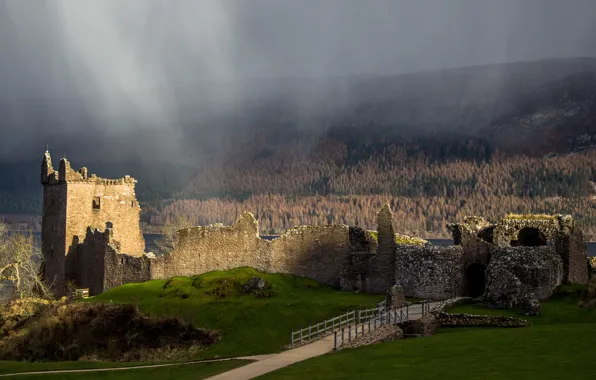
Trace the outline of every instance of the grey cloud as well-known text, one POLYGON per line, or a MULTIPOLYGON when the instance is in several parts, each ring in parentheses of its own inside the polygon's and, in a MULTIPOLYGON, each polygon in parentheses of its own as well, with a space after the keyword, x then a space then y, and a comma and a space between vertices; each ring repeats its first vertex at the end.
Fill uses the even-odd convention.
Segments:
MULTIPOLYGON (((160 0, 0 0, 0 125, 3 135, 0 157, 37 151, 47 142, 67 146, 77 143, 101 149, 101 136, 110 136, 115 151, 123 149, 132 134, 145 133, 144 140, 165 140, 164 156, 177 150, 184 137, 173 127, 225 100, 228 105, 283 89, 285 81, 275 82, 269 90, 250 81, 261 78, 316 77, 324 81, 336 76, 392 74, 459 66, 557 57, 596 56, 596 3, 592 0, 485 0, 373 0, 369 1, 351 0, 160 0), (95 137, 91 143, 85 133, 95 137)), ((306 105, 317 103, 319 99, 305 98, 306 105)))

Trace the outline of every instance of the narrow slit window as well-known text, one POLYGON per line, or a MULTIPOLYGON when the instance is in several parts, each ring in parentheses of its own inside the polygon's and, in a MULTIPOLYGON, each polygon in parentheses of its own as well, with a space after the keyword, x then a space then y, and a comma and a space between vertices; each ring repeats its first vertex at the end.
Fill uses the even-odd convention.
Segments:
POLYGON ((95 210, 99 210, 101 206, 101 201, 100 197, 94 197, 93 199, 92 208, 95 210))

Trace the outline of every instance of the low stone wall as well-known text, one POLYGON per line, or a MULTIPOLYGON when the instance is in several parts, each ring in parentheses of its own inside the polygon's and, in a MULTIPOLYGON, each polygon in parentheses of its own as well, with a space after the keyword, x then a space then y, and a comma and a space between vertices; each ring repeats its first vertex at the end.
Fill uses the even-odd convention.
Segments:
POLYGON ((395 283, 402 287, 406 296, 430 299, 444 299, 460 295, 463 286, 464 252, 461 246, 403 246, 396 248, 395 261, 395 283))
POLYGON ((469 297, 454 297, 441 302, 440 302, 433 307, 430 311, 431 314, 437 315, 454 306, 471 300, 473 298, 469 297))
POLYGON ((113 250, 108 250, 104 256, 104 277, 103 292, 123 284, 132 283, 137 283, 147 281, 151 279, 150 274, 150 270, 151 260, 145 256, 138 257, 125 254, 121 254, 113 250))
POLYGON ((419 319, 407 321, 399 324, 399 327, 403 330, 404 336, 413 335, 424 337, 434 335, 436 331, 440 324, 436 316, 432 314, 427 314, 419 319))
POLYGON ((458 327, 490 326, 497 327, 524 327, 532 325, 528 321, 518 318, 503 316, 489 316, 466 314, 453 314, 442 312, 437 315, 440 326, 451 327, 459 326, 458 327))

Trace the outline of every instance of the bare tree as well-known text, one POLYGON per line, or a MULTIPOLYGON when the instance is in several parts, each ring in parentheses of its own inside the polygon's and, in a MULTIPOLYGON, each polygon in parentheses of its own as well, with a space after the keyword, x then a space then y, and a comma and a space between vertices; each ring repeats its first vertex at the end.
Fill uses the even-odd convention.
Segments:
POLYGON ((193 224, 187 216, 183 216, 177 215, 172 218, 165 223, 163 229, 163 236, 160 238, 155 240, 154 244, 155 244, 156 253, 161 254, 166 254, 170 252, 175 249, 176 239, 176 233, 180 230, 192 226, 193 224))
POLYGON ((15 296, 21 299, 35 296, 50 299, 52 298, 52 294, 47 285, 43 283, 40 271, 42 260, 41 250, 35 243, 32 234, 12 233, 11 235, 4 224, 0 223, 0 281, 9 281, 14 284, 15 292, 15 296))

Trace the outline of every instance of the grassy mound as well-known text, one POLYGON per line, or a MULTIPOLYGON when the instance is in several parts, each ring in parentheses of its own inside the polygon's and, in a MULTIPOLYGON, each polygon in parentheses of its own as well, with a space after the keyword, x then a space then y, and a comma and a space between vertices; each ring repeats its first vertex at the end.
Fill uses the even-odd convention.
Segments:
POLYGON ((596 338, 596 310, 579 307, 581 286, 567 286, 559 289, 552 299, 542 303, 541 315, 535 316, 519 316, 515 311, 492 309, 482 304, 464 304, 453 307, 449 312, 491 315, 507 315, 528 319, 533 326, 521 329, 510 329, 478 327, 470 328, 464 327, 440 328, 435 336, 419 339, 409 339, 354 349, 348 349, 299 363, 264 376, 258 379, 339 379, 354 378, 355 373, 360 378, 366 378, 467 379, 471 378, 494 379, 596 379, 596 367, 593 363, 594 345, 596 338))
POLYGON ((91 297, 85 302, 111 302, 119 304, 136 304, 140 310, 153 316, 177 316, 207 329, 218 330, 221 334, 221 340, 207 350, 197 354, 197 358, 214 357, 227 357, 271 353, 281 351, 289 342, 291 330, 326 319, 349 310, 373 307, 375 303, 383 299, 382 295, 360 294, 342 292, 311 279, 289 275, 261 273, 249 268, 240 268, 228 271, 218 271, 192 277, 176 277, 166 280, 158 280, 120 286, 95 297, 91 297), (265 280, 265 288, 246 291, 244 285, 255 275, 265 280))
POLYGON ((20 332, 0 341, 0 360, 20 360, 33 361, 37 360, 68 361, 90 358, 109 361, 124 361, 141 360, 163 355, 165 350, 169 351, 179 349, 187 350, 192 347, 204 347, 214 344, 218 339, 218 335, 213 332, 195 328, 190 324, 173 317, 165 318, 151 318, 144 316, 133 305, 85 304, 77 303, 48 308, 25 323, 20 332))

